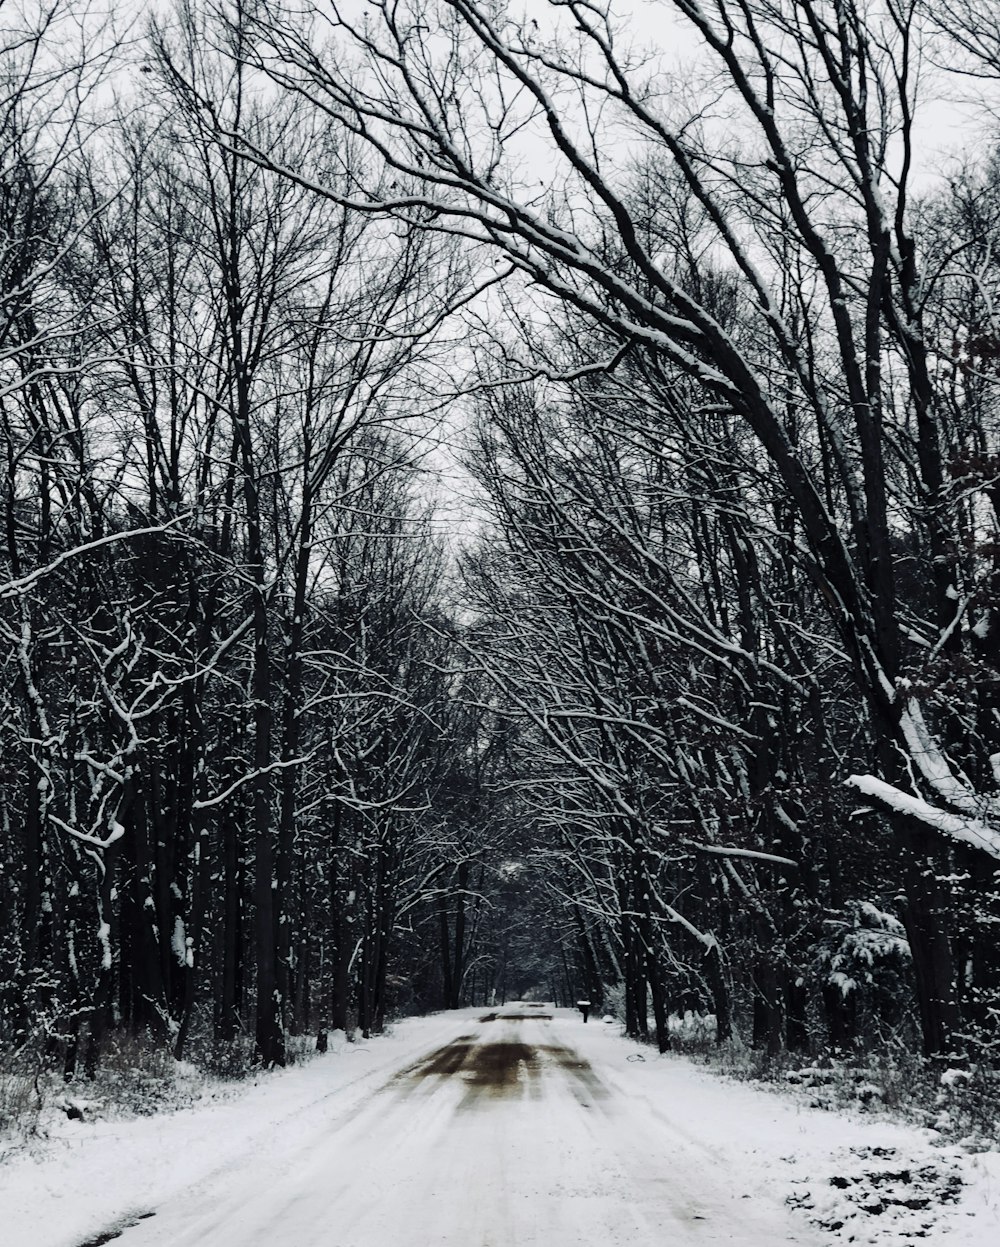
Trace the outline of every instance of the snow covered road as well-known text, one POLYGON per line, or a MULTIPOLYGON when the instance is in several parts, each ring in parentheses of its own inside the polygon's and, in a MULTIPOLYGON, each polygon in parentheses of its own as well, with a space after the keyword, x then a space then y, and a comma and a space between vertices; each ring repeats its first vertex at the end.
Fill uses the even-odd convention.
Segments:
POLYGON ((515 1005, 491 1013, 469 1010, 404 1021, 378 1041, 338 1045, 338 1050, 181 1112, 123 1121, 53 1119, 48 1141, 0 1165, 0 1244, 10 1247, 352 1247, 579 1247, 587 1242, 634 1247, 768 1247, 855 1244, 897 1247, 930 1240, 937 1247, 990 1247, 1000 1240, 1000 1156, 960 1156, 912 1127, 819 1111, 794 1099, 721 1078, 681 1058, 665 1057, 621 1037, 619 1028, 539 1005, 515 1005), (930 1173, 946 1179, 953 1170, 962 1174, 962 1199, 924 1210, 916 1177, 930 1173))
POLYGON ((402 1243, 420 1247, 575 1247, 589 1240, 638 1247, 731 1244, 761 1247, 822 1241, 783 1206, 737 1186, 723 1156, 698 1141, 667 1105, 650 1105, 640 1076, 602 1066, 600 1023, 585 1026, 572 1014, 557 1019, 537 1006, 514 1006, 489 1015, 456 1017, 452 1036, 386 1077, 359 1103, 333 1095, 322 1106, 286 1120, 269 1145, 205 1180, 120 1235, 120 1247, 396 1247, 402 1243))

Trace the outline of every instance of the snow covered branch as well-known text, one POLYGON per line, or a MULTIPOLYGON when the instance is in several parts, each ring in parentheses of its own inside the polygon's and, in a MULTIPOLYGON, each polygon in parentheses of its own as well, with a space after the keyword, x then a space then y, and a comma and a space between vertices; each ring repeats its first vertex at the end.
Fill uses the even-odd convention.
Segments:
POLYGON ((973 816, 949 812, 934 807, 922 798, 905 792, 871 775, 853 775, 848 778, 847 783, 882 808, 913 818, 950 840, 967 845, 1000 860, 1000 830, 973 816))

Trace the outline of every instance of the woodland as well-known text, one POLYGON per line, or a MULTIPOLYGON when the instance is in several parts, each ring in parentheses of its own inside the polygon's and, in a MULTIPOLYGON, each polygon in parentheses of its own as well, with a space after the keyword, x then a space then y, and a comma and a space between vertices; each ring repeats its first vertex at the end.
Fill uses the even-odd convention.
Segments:
POLYGON ((395 1016, 532 995, 620 1016, 628 1034, 671 1046, 671 1018, 702 1018, 718 1045, 740 1044, 765 1056, 893 1051, 986 1069, 1000 1061, 1000 25, 992 0, 260 0, 176 0, 151 8, 73 0, 5 0, 0 28, 0 1065, 86 1078, 122 1039, 223 1071, 285 1064, 297 1037, 380 1030, 395 1016))

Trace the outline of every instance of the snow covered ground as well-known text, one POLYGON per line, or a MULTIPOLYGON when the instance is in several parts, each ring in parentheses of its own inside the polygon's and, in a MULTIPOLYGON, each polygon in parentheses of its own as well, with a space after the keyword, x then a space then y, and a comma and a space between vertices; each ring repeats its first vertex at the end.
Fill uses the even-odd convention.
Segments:
POLYGON ((388 1037, 352 1045, 266 1079, 239 1095, 171 1114, 122 1122, 62 1121, 45 1144, 0 1166, 0 1241, 6 1247, 92 1247, 111 1240, 126 1247, 521 1247, 575 1247, 589 1240, 640 1247, 734 1244, 750 1247, 855 1243, 905 1247, 924 1240, 938 1247, 994 1247, 1000 1240, 1000 1157, 937 1147, 929 1132, 807 1108, 787 1097, 717 1077, 680 1058, 664 1057, 621 1038, 618 1027, 533 1005, 515 1005, 491 1014, 470 1010, 403 1022, 388 1037))

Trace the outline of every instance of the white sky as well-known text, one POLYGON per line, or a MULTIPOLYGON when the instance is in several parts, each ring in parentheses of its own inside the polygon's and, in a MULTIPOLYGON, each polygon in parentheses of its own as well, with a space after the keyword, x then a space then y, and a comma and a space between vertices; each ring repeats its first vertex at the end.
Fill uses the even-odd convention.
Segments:
MULTIPOLYGON (((1000 136, 1000 85, 949 73, 927 62, 922 67, 921 91, 918 102, 913 186, 920 188, 933 183, 956 166, 964 153, 983 155, 984 135, 991 130, 1000 136)), ((647 42, 662 49, 665 65, 674 65, 682 72, 700 64, 708 64, 707 55, 690 23, 677 12, 671 0, 612 0, 612 11, 632 27, 637 44, 647 42)), ((528 10, 541 4, 542 0, 529 0, 528 10)))

